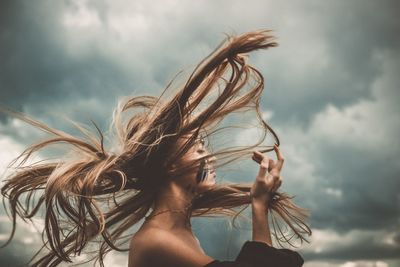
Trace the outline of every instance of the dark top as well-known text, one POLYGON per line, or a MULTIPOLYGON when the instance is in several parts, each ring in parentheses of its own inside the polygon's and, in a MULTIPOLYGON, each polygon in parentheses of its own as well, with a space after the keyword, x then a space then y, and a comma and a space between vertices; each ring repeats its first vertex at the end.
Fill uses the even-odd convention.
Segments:
POLYGON ((246 241, 242 247, 238 255, 234 261, 223 261, 215 260, 202 267, 299 267, 303 265, 304 261, 298 252, 283 248, 279 249, 271 246, 263 242, 253 241, 246 241))

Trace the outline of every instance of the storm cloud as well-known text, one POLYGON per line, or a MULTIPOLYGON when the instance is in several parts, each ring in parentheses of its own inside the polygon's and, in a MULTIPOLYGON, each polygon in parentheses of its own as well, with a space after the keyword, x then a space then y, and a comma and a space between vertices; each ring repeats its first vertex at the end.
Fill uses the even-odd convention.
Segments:
MULTIPOLYGON (((0 2, 0 105, 22 111, 52 126, 69 132, 74 130, 61 116, 85 123, 92 118, 103 130, 108 127, 112 111, 120 97, 146 94, 158 96, 167 84, 179 71, 184 70, 183 78, 221 42, 225 35, 259 29, 272 29, 280 46, 264 51, 258 51, 250 55, 249 63, 258 68, 265 77, 265 87, 261 101, 262 111, 280 138, 282 151, 285 156, 285 165, 282 172, 284 179, 281 190, 294 195, 296 204, 311 211, 310 224, 313 231, 310 244, 304 244, 297 250, 305 257, 305 267, 320 266, 398 266, 400 262, 400 166, 397 159, 400 155, 400 87, 400 36, 399 2, 395 1, 253 1, 117 1, 9 1, 0 2)), ((226 219, 195 218, 193 223, 195 232, 207 254, 218 259, 233 259, 244 241, 251 239, 251 224, 243 221, 243 230, 231 229, 226 219)), ((0 113, 0 171, 29 144, 44 136, 42 132, 0 113)), ((28 243, 32 249, 22 256, 28 260, 41 245, 32 228, 21 224, 12 245, 0 251, 1 263, 19 264, 21 259, 12 254, 28 243), (33 236, 26 240, 26 233, 33 236)), ((248 182, 253 180, 258 168, 249 160, 243 163, 239 174, 223 173, 217 179, 248 182)), ((256 136, 255 129, 249 129, 230 136, 232 141, 242 144, 256 136)), ((107 260, 115 266, 127 266, 127 254, 115 253, 107 260)), ((6 214, 1 210, 0 241, 5 240, 8 233, 6 214)))

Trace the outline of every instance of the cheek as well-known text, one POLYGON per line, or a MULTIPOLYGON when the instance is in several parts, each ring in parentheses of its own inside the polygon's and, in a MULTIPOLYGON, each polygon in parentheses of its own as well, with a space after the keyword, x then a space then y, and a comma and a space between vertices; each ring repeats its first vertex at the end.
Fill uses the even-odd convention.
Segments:
POLYGON ((184 166, 189 166, 186 164, 190 164, 191 163, 187 160, 192 160, 195 158, 189 159, 189 157, 185 157, 181 162, 175 164, 174 167, 176 170, 176 172, 172 172, 172 175, 173 179, 178 180, 180 184, 186 185, 184 186, 191 184, 189 185, 196 186, 198 183, 199 179, 201 179, 202 175, 202 171, 197 167, 198 168, 195 167, 188 169, 184 173, 184 166))

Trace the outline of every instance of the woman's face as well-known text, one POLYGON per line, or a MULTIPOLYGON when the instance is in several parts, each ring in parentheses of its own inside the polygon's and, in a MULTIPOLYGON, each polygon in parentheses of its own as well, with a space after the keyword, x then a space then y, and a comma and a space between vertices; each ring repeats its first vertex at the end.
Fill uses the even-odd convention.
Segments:
MULTIPOLYGON (((209 157, 203 161, 201 165, 196 169, 183 177, 181 181, 186 188, 193 191, 194 190, 199 193, 211 188, 216 184, 216 173, 213 164, 216 159, 215 157, 209 157)), ((199 138, 192 148, 183 156, 182 161, 190 161, 202 158, 203 157, 209 155, 209 153, 204 144, 204 140, 201 138, 199 138)))

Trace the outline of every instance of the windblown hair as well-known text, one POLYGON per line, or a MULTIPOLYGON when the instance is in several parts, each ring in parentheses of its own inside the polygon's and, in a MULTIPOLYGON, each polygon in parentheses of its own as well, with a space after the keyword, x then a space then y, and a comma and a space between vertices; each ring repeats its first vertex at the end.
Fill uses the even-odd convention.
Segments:
MULTIPOLYGON (((8 199, 13 225, 12 232, 4 247, 12 240, 15 232, 17 216, 30 220, 43 207, 45 211, 44 226, 42 237, 44 244, 32 261, 45 246, 50 250, 31 266, 56 266, 62 262, 72 262, 71 256, 79 255, 88 244, 98 238, 101 245, 94 258, 104 267, 103 259, 108 252, 114 250, 123 252, 130 250, 117 245, 129 242, 130 235, 122 235, 148 214, 159 191, 173 177, 198 168, 200 161, 213 156, 217 157, 217 168, 244 157, 250 158, 255 148, 263 152, 273 151, 272 147, 259 149, 267 134, 272 133, 276 143, 280 144, 278 136, 264 120, 259 109, 260 97, 264 87, 264 78, 259 71, 246 63, 246 53, 277 46, 269 30, 258 30, 235 36, 229 36, 208 56, 198 64, 183 86, 167 100, 161 98, 173 82, 169 83, 160 97, 146 96, 136 96, 121 100, 114 111, 110 129, 115 129, 119 148, 112 152, 105 149, 103 133, 94 122, 99 137, 77 123, 72 123, 83 133, 85 138, 78 138, 60 130, 56 130, 20 112, 2 109, 6 112, 54 136, 27 148, 11 164, 23 157, 21 162, 7 179, 1 189, 3 199, 8 199), (173 175, 169 172, 171 165, 178 161, 195 143, 202 136, 208 137, 222 129, 217 127, 225 116, 234 112, 242 112, 254 109, 263 131, 263 137, 253 145, 236 147, 214 152, 181 168, 173 175), (71 157, 52 162, 23 165, 32 154, 46 147, 58 143, 71 145, 71 157), (176 146, 183 136, 189 136, 181 146, 176 146), (214 100, 204 107, 204 101, 213 96, 214 100), (247 89, 251 77, 256 82, 247 89), (126 121, 123 117, 128 111, 132 112, 126 121), (229 79, 223 77, 228 71, 229 79), (113 200, 113 205, 109 206, 109 200, 113 200), (32 197, 39 193, 39 198, 32 197)), ((221 183, 195 197, 192 203, 191 216, 229 216, 236 218, 251 202, 250 191, 252 183, 221 183), (238 212, 237 207, 245 207, 238 212)), ((304 221, 308 215, 308 210, 296 206, 292 201, 293 196, 277 191, 271 200, 269 207, 276 240, 290 243, 291 238, 295 236, 303 242, 305 234, 311 235, 311 230, 304 221), (293 230, 292 237, 288 238, 282 231, 278 223, 276 214, 293 230), (281 235, 277 235, 276 225, 281 235)))

